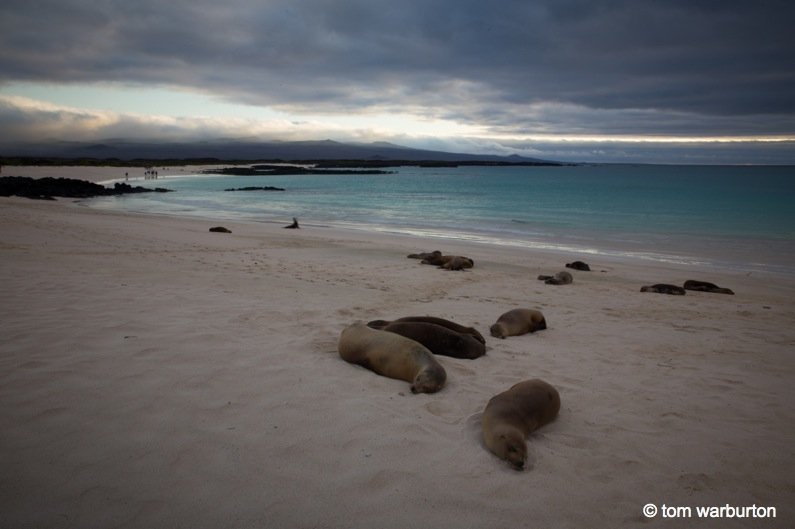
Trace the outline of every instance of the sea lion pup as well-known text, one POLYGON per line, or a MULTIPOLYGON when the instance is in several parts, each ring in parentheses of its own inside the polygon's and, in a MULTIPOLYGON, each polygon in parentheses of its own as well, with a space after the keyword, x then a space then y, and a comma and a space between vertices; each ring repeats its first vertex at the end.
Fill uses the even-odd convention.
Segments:
MULTIPOLYGON (((466 327, 446 319, 430 316, 407 316, 392 321, 395 322, 418 322, 431 323, 442 326, 459 333, 471 335, 480 343, 485 344, 485 340, 481 333, 472 327, 466 327)), ((373 328, 380 329, 392 322, 384 320, 375 320, 368 323, 367 325, 373 328)))
POLYGON ((338 352, 345 361, 363 366, 381 375, 410 382, 412 393, 433 393, 438 391, 444 386, 446 379, 446 372, 426 347, 415 341, 397 334, 367 327, 363 322, 356 322, 342 331, 338 344, 338 352))
POLYGON ((687 280, 684 284, 684 289, 686 290, 701 291, 713 293, 718 293, 725 294, 734 295, 734 293, 731 289, 718 287, 718 286, 712 283, 708 282, 693 280, 687 280))
POLYGON ((474 264, 473 260, 469 258, 461 256, 446 256, 451 258, 445 262, 439 268, 447 270, 457 270, 462 271, 467 268, 472 268, 474 264))
POLYGON ((490 334, 494 337, 503 339, 509 336, 516 336, 530 333, 547 328, 545 318, 541 312, 537 310, 520 308, 511 310, 502 314, 490 328, 490 334))
POLYGON ((408 258, 424 260, 427 259, 434 259, 441 258, 442 252, 437 250, 430 252, 423 252, 411 254, 407 256, 408 258))
POLYGON ((297 220, 294 216, 292 224, 288 225, 289 226, 284 226, 285 229, 298 229, 300 228, 297 220))
POLYGON ((640 291, 674 295, 685 295, 686 293, 685 289, 681 287, 675 285, 665 284, 653 284, 655 285, 641 287, 640 291))
POLYGON ((581 271, 591 271, 591 270, 588 264, 582 261, 573 261, 575 262, 565 264, 565 267, 575 269, 581 271))
POLYGON ((542 275, 538 275, 538 280, 543 280, 547 284, 558 285, 562 285, 571 284, 573 281, 573 277, 569 272, 565 271, 557 272, 554 276, 542 275))
MULTIPOLYGON (((395 333, 418 342, 430 350, 434 354, 463 359, 475 359, 485 354, 485 345, 469 334, 460 333, 435 323, 395 321, 377 328, 384 331, 395 333)), ((369 322, 368 326, 372 327, 369 322)))
POLYGON ((487 404, 482 416, 482 428, 484 440, 487 448, 500 458, 505 460, 517 470, 523 470, 527 456, 526 439, 530 433, 555 419, 558 414, 561 402, 558 391, 544 380, 532 379, 515 384, 510 389, 491 398, 487 404))

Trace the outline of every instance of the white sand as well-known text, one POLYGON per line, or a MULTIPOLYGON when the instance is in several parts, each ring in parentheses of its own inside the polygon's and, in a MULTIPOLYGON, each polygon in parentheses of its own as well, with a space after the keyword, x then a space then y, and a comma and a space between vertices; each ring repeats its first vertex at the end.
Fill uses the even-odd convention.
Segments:
POLYGON ((771 506, 778 509, 774 520, 653 519, 648 527, 792 527, 795 520, 795 383, 795 280, 635 262, 590 262, 595 272, 575 272, 572 286, 547 286, 535 276, 562 270, 567 257, 503 248, 311 228, 285 231, 278 226, 137 215, 92 210, 72 203, 0 198, 0 337, 0 527, 130 527, 241 528, 245 527, 400 528, 636 527, 644 523, 643 505, 695 506, 771 506), (448 374, 448 384, 440 393, 412 395, 406 382, 388 379, 342 361, 335 350, 340 331, 353 320, 388 319, 409 315, 435 315, 478 328, 487 338, 487 356, 472 361, 438 357, 448 374), (483 449, 478 418, 489 398, 519 381, 538 376, 557 386, 562 398, 560 417, 529 438, 530 469, 518 473, 483 449), (488 328, 502 312, 515 307, 540 308, 550 329, 501 341, 488 336, 488 328), (707 280, 734 289, 736 296, 690 292, 684 297, 639 293, 640 286, 660 282, 680 284, 687 279, 707 280), (437 249, 473 257, 475 269, 448 273, 405 258, 409 252, 437 249), (208 227, 223 224, 232 234, 208 233, 208 227))

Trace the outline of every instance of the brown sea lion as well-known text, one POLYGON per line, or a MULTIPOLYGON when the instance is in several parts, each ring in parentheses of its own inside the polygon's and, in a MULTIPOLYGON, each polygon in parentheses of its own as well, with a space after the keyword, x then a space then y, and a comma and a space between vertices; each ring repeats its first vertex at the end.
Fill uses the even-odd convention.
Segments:
POLYGON ((541 312, 537 310, 520 308, 511 310, 502 314, 490 328, 490 334, 495 337, 503 339, 509 336, 516 336, 530 333, 547 328, 545 318, 541 312))
POLYGON ((734 293, 731 289, 718 287, 718 286, 712 283, 708 282, 693 280, 687 280, 684 284, 684 290, 700 291, 714 293, 718 293, 725 294, 734 295, 734 293))
POLYGON ((553 386, 538 378, 517 383, 508 390, 491 398, 486 406, 482 416, 482 428, 484 440, 487 448, 500 458, 505 460, 518 470, 523 470, 527 457, 526 439, 530 433, 555 419, 558 414, 561 405, 559 393, 553 386))
POLYGON ((427 257, 421 261, 421 264, 425 264, 432 265, 440 267, 444 267, 448 263, 453 260, 457 258, 468 260, 471 265, 474 265, 474 261, 467 257, 462 256, 446 255, 434 255, 427 257))
POLYGON ((451 258, 445 262, 439 268, 450 270, 457 270, 462 271, 467 268, 472 268, 474 264, 473 260, 469 258, 461 256, 448 256, 451 258))
MULTIPOLYGON (((485 340, 481 333, 472 327, 466 327, 446 319, 430 316, 407 316, 392 321, 397 322, 420 322, 431 323, 442 326, 459 333, 468 334, 472 336, 481 343, 485 345, 485 340)), ((368 323, 367 325, 373 328, 382 328, 392 322, 384 320, 375 320, 368 323)))
POLYGON ((444 386, 446 379, 446 372, 426 347, 415 341, 397 334, 367 327, 363 322, 356 322, 342 331, 338 344, 338 351, 341 357, 348 362, 361 365, 381 375, 410 382, 412 393, 433 393, 438 391, 444 386))
POLYGON ((575 262, 565 264, 565 267, 575 269, 581 271, 591 271, 590 266, 586 263, 582 261, 573 261, 575 262))
POLYGON ((565 271, 557 272, 554 276, 542 275, 538 275, 538 280, 543 280, 547 284, 558 285, 562 285, 571 284, 573 281, 573 277, 569 272, 565 271))
POLYGON ((381 327, 374 327, 369 323, 370 327, 398 334, 416 341, 423 345, 435 354, 464 359, 473 359, 485 355, 485 345, 469 334, 460 333, 435 323, 396 321, 381 327))
POLYGON ((676 295, 685 295, 686 293, 685 289, 681 287, 675 285, 665 284, 655 284, 650 286, 644 286, 639 290, 642 292, 649 292, 665 294, 676 295))
POLYGON ((442 252, 437 250, 430 252, 423 252, 411 254, 407 256, 408 258, 424 260, 427 259, 432 259, 441 258, 442 252))

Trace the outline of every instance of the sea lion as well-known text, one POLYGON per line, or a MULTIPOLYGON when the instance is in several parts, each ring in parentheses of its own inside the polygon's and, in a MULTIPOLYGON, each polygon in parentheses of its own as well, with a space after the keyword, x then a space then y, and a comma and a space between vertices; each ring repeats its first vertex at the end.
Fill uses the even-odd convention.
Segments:
POLYGON ((591 271, 591 270, 588 264, 583 262, 584 261, 573 261, 575 262, 565 264, 565 267, 575 269, 581 271, 591 271))
POLYGON ((395 333, 418 342, 435 354, 464 359, 473 359, 485 355, 485 345, 469 334, 460 333, 443 326, 434 323, 422 322, 395 321, 379 327, 374 327, 368 322, 369 327, 395 333))
POLYGON ((545 318, 541 312, 537 310, 520 308, 511 310, 502 314, 490 328, 490 334, 495 337, 503 339, 509 336, 516 336, 530 333, 547 328, 545 318))
POLYGON ((356 322, 342 331, 338 344, 338 352, 345 361, 363 366, 381 375, 410 382, 412 393, 435 393, 443 387, 446 380, 446 372, 426 347, 415 341, 397 334, 367 327, 363 322, 356 322))
POLYGON ((655 284, 650 286, 644 286, 639 290, 642 292, 649 292, 665 294, 676 295, 685 295, 686 293, 685 289, 681 287, 675 285, 665 284, 655 284))
MULTIPOLYGON (((481 333, 472 327, 466 327, 446 319, 430 316, 407 316, 392 321, 397 322, 420 322, 431 323, 442 326, 459 333, 468 334, 472 336, 481 343, 485 345, 485 340, 481 333)), ((380 329, 392 322, 384 320, 375 320, 366 324, 370 327, 380 329)))
POLYGON ((211 227, 208 232, 225 233, 233 233, 229 229, 222 226, 219 226, 215 227, 211 227))
POLYGON ((718 287, 718 286, 712 283, 708 282, 693 280, 687 280, 684 284, 684 290, 700 291, 714 293, 718 293, 725 294, 734 295, 734 293, 731 289, 718 287))
POLYGON ((300 228, 297 220, 294 216, 292 224, 283 227, 286 229, 298 229, 300 228))
POLYGON ((561 402, 558 391, 544 380, 533 379, 517 383, 508 390, 491 398, 487 404, 482 416, 482 428, 484 440, 487 448, 500 458, 505 460, 517 470, 523 470, 527 456, 526 439, 530 433, 555 419, 558 414, 561 402))
POLYGON ((538 280, 543 280, 547 284, 558 285, 562 285, 571 284, 573 281, 573 277, 569 272, 565 271, 557 272, 554 276, 542 275, 538 275, 538 280))
POLYGON ((462 256, 444 255, 430 255, 422 260, 420 264, 425 264, 432 265, 440 267, 444 267, 451 261, 455 259, 463 259, 468 261, 471 266, 467 266, 470 267, 474 266, 474 261, 467 257, 462 256))
POLYGON ((462 271, 467 268, 472 268, 474 264, 473 260, 469 258, 461 256, 448 256, 451 258, 445 262, 439 268, 450 270, 458 270, 462 271))
POLYGON ((442 252, 437 250, 430 252, 423 252, 411 254, 407 256, 408 258, 424 260, 429 259, 441 258, 442 252))

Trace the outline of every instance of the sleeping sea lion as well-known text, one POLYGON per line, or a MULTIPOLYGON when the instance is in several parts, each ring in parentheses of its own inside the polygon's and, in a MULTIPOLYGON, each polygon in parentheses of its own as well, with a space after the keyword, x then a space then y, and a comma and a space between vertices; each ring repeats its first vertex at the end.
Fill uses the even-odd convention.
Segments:
POLYGON ((415 341, 394 333, 370 328, 361 322, 356 322, 342 331, 338 344, 338 351, 341 357, 348 362, 361 365, 381 375, 411 382, 411 393, 435 393, 443 387, 446 380, 446 372, 427 348, 415 341))
POLYGON ((491 398, 487 404, 482 416, 482 428, 484 440, 487 448, 500 458, 505 460, 518 470, 523 470, 527 456, 526 439, 530 433, 555 419, 558 414, 561 405, 559 393, 553 386, 538 378, 517 383, 508 390, 491 398))
POLYGON ((545 318, 541 312, 537 310, 520 308, 511 310, 501 315, 497 320, 497 322, 490 327, 490 334, 495 337, 503 339, 508 336, 516 336, 530 333, 547 328, 545 318))
POLYGON ((685 295, 686 293, 685 289, 681 287, 675 285, 665 284, 655 284, 650 286, 644 286, 639 290, 642 292, 649 292, 665 294, 676 295, 685 295))
POLYGON ((589 271, 591 270, 588 264, 587 264, 582 261, 573 261, 575 262, 565 264, 565 267, 575 269, 581 271, 589 271))
POLYGON ((451 258, 445 262, 439 268, 450 270, 457 270, 462 271, 467 268, 472 268, 474 264, 473 260, 469 258, 461 256, 448 256, 451 258))
POLYGON ((431 252, 423 252, 407 255, 408 258, 425 260, 426 259, 432 259, 439 258, 443 255, 441 251, 436 250, 431 252))
POLYGON ((565 271, 557 272, 554 276, 542 275, 538 275, 538 280, 543 280, 547 284, 558 285, 562 285, 571 284, 573 281, 573 277, 569 272, 565 271))
MULTIPOLYGON (((420 322, 394 321, 384 326, 373 328, 395 333, 418 342, 435 354, 464 359, 473 359, 485 355, 485 345, 469 334, 460 333, 443 326, 434 323, 420 322)), ((373 327, 369 322, 368 326, 373 327)))
MULTIPOLYGON (((472 327, 466 327, 446 319, 430 316, 407 316, 392 321, 397 322, 420 322, 431 323, 442 326, 459 333, 468 334, 472 336, 481 343, 485 345, 485 340, 481 333, 472 327)), ((392 322, 384 320, 375 320, 368 323, 368 326, 379 329, 392 322)))
POLYGON ((712 283, 708 282, 693 280, 687 280, 684 284, 684 290, 700 291, 714 293, 718 293, 725 294, 734 295, 734 293, 731 289, 718 287, 718 286, 712 283))

